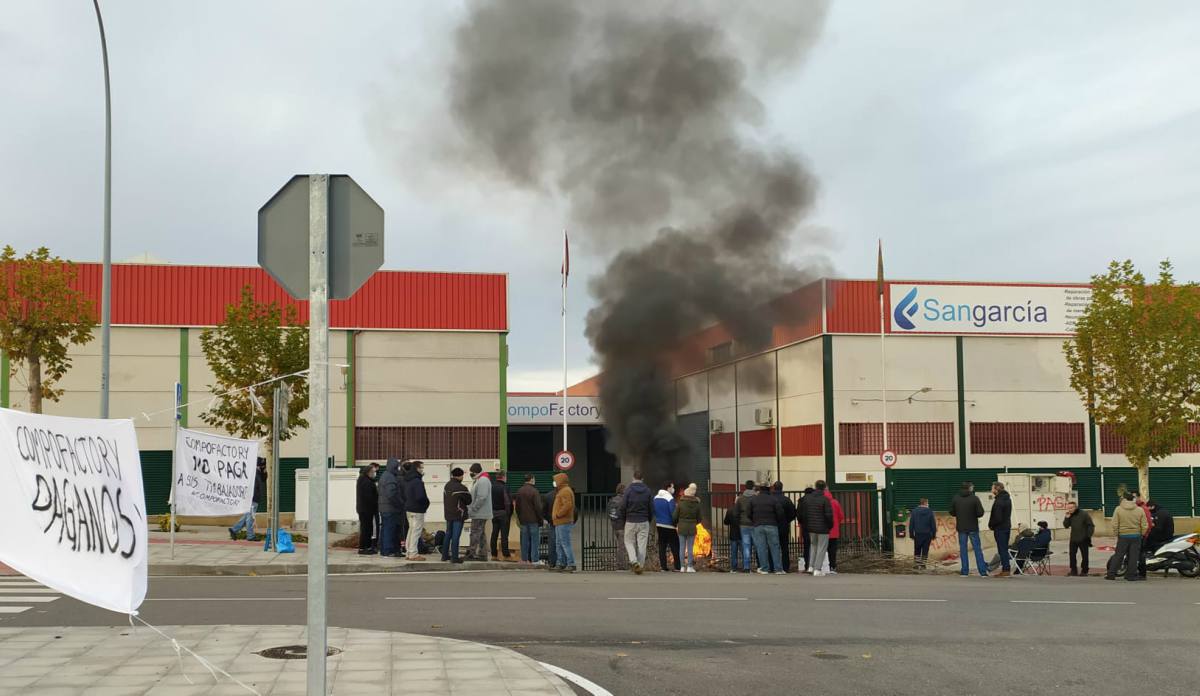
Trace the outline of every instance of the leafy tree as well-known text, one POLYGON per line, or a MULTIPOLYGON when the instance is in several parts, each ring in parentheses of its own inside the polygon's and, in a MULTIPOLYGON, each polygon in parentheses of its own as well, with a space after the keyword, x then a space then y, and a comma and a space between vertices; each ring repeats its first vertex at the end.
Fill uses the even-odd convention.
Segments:
POLYGON ((92 302, 82 292, 71 285, 78 273, 73 264, 51 254, 45 246, 18 258, 11 246, 5 246, 0 255, 0 268, 3 272, 4 294, 0 308, 0 346, 11 359, 11 374, 16 375, 18 363, 28 367, 27 387, 30 413, 42 413, 42 399, 58 401, 64 391, 54 387, 72 366, 67 352, 69 344, 82 345, 92 340, 94 309, 92 302))
POLYGON ((1129 260, 1111 263, 1107 273, 1092 277, 1092 302, 1078 322, 1075 339, 1064 342, 1064 352, 1071 371, 1071 383, 1098 424, 1110 426, 1125 442, 1125 456, 1138 471, 1140 493, 1149 496, 1149 463, 1167 457, 1189 438, 1189 424, 1200 421, 1200 288, 1195 283, 1177 284, 1169 260, 1160 263, 1158 280, 1150 284, 1129 260))
MULTIPOLYGON (((203 352, 216 380, 209 388, 218 397, 213 407, 200 416, 207 423, 243 439, 265 439, 265 456, 270 457, 272 418, 274 406, 274 383, 255 388, 253 397, 246 387, 307 369, 309 356, 308 330, 300 325, 295 307, 282 308, 276 303, 261 304, 256 301, 251 286, 243 287, 239 305, 227 305, 225 320, 221 325, 201 334, 200 341, 203 352)), ((307 409, 309 396, 306 376, 300 375, 281 380, 289 387, 288 416, 278 435, 281 442, 290 439, 298 429, 308 428, 308 422, 300 415, 307 409)), ((268 486, 268 509, 273 503, 273 486, 268 486)))

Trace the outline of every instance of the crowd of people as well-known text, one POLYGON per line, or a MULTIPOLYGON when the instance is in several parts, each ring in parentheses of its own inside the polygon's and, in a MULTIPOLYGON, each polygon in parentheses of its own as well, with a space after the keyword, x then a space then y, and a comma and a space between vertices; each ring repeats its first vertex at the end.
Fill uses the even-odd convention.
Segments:
MULTIPOLYGON (((1013 541, 1012 505, 1011 496, 1002 482, 993 483, 991 490, 993 502, 987 526, 995 541, 996 554, 990 563, 985 562, 980 539, 980 521, 984 515, 984 507, 971 482, 963 482, 948 511, 955 520, 958 536, 962 577, 970 575, 970 559, 968 547, 974 552, 977 573, 984 577, 1005 577, 1011 575, 1013 562, 1023 572, 1030 563, 1048 556, 1052 535, 1047 521, 1038 521, 1037 530, 1017 526, 1017 537, 1013 541)), ((1111 529, 1117 540, 1116 552, 1107 562, 1105 578, 1113 581, 1123 567, 1126 581, 1146 580, 1146 558, 1174 537, 1173 517, 1154 500, 1145 500, 1136 492, 1124 492, 1111 519, 1111 529)), ((1068 502, 1063 527, 1069 530, 1069 576, 1089 576, 1089 552, 1096 526, 1090 514, 1073 502, 1068 502)), ((921 565, 927 560, 930 544, 937 531, 935 519, 926 499, 921 499, 919 506, 911 512, 909 530, 914 542, 916 562, 921 565)))
MULTIPOLYGON (((360 524, 359 553, 423 561, 426 553, 439 553, 443 562, 502 559, 561 572, 576 572, 572 535, 576 520, 576 497, 566 474, 556 474, 550 491, 540 492, 530 472, 514 495, 509 490, 504 471, 484 472, 480 463, 452 470, 443 491, 445 530, 431 535, 424 527, 429 504, 422 461, 389 459, 381 474, 375 463, 362 468, 357 486, 357 506, 360 524), (514 515, 520 531, 518 555, 509 549, 509 531, 514 515), (547 533, 547 559, 540 558, 543 528, 547 533), (460 555, 461 536, 468 530, 467 552, 460 555)), ((723 522, 729 536, 729 572, 783 574, 796 570, 818 576, 837 574, 839 541, 844 515, 840 504, 823 480, 806 489, 797 504, 784 492, 781 481, 766 485, 747 480, 724 514, 723 522), (798 526, 803 559, 791 560, 791 531, 798 526)), ((619 484, 606 509, 616 540, 617 567, 643 574, 653 527, 660 572, 696 573, 695 545, 704 514, 696 483, 688 484, 678 496, 674 483, 666 483, 654 494, 638 470, 630 485, 619 484)), ((1035 528, 1014 527, 1012 498, 1002 482, 993 483, 987 525, 997 548, 992 560, 985 560, 979 535, 985 509, 971 482, 964 482, 948 509, 957 529, 961 575, 970 576, 971 550, 979 576, 1008 577, 1015 567, 1022 572, 1048 555, 1052 535, 1046 520, 1035 528)), ((1121 571, 1130 582, 1146 579, 1146 557, 1174 537, 1173 518, 1159 503, 1125 492, 1110 521, 1118 544, 1104 576, 1112 581, 1121 571)), ((1089 551, 1096 528, 1091 515, 1070 502, 1062 525, 1069 530, 1070 576, 1089 576, 1089 551)), ((924 568, 939 525, 927 498, 922 498, 910 515, 907 531, 913 542, 915 564, 924 568)), ((256 492, 266 484, 256 480, 256 492)))
MULTIPOLYGON (((730 572, 781 574, 791 572, 791 530, 795 522, 800 526, 804 562, 795 564, 798 571, 816 575, 837 574, 837 547, 844 515, 840 505, 822 480, 806 490, 798 507, 784 492, 780 482, 770 485, 746 481, 740 494, 727 509, 723 522, 730 536, 730 572), (827 559, 829 571, 822 570, 827 559)), ((660 572, 696 573, 695 546, 698 529, 702 522, 702 508, 695 483, 689 484, 677 499, 675 484, 667 483, 654 495, 646 484, 640 471, 635 471, 630 486, 621 484, 606 508, 617 540, 617 565, 639 575, 645 571, 650 525, 654 525, 660 572)))

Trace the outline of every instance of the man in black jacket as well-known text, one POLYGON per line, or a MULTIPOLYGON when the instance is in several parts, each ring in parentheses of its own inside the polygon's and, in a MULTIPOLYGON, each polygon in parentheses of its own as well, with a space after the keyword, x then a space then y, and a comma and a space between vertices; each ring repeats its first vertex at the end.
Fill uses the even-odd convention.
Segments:
POLYGON ((462 562, 459 556, 460 550, 460 541, 467 512, 467 507, 471 501, 471 494, 463 483, 464 471, 460 468, 456 467, 450 471, 450 479, 445 486, 443 495, 444 517, 446 524, 446 531, 441 552, 441 560, 457 564, 462 562))
POLYGON ((781 550, 782 567, 772 570, 781 570, 785 573, 790 572, 791 559, 790 554, 791 537, 790 532, 792 522, 796 521, 797 513, 796 506, 787 495, 783 494, 783 485, 781 481, 776 481, 772 486, 773 496, 781 503, 783 510, 783 516, 778 525, 778 533, 781 550))
POLYGON ((808 571, 816 578, 824 575, 822 570, 827 552, 830 532, 834 523, 832 503, 825 495, 826 481, 818 480, 815 485, 816 490, 802 499, 799 513, 808 536, 810 554, 808 571))
POLYGON ((979 520, 985 513, 981 502, 975 493, 971 482, 964 482, 960 490, 952 502, 949 512, 955 517, 959 540, 961 564, 961 575, 965 577, 969 575, 968 540, 973 544, 977 567, 982 578, 988 576, 987 566, 981 547, 979 535, 979 520))
POLYGON ((360 469, 360 474, 356 483, 356 511, 359 521, 359 555, 372 555, 378 552, 374 543, 374 533, 376 517, 378 513, 378 493, 375 480, 377 475, 378 465, 373 463, 360 469))
POLYGON ((767 485, 761 485, 756 496, 747 499, 754 530, 754 542, 760 565, 757 574, 784 574, 779 538, 778 529, 785 516, 784 506, 767 485))
POLYGON ((399 519, 405 514, 401 486, 400 462, 393 458, 388 460, 384 472, 379 478, 379 509, 381 517, 381 525, 379 533, 380 541, 380 555, 387 557, 399 556, 397 533, 399 525, 399 519))
POLYGON ((492 496, 493 524, 490 537, 490 551, 493 559, 500 559, 496 549, 499 540, 501 550, 504 561, 512 561, 511 552, 509 548, 509 536, 513 501, 506 482, 506 472, 502 470, 494 473, 492 480, 492 496))
POLYGON ((1094 531, 1094 523, 1090 515, 1085 511, 1079 509, 1077 504, 1070 501, 1067 505, 1067 512, 1064 518, 1064 526, 1070 530, 1069 552, 1070 556, 1070 576, 1088 576, 1089 556, 1089 549, 1094 531), (1077 561, 1077 553, 1082 559, 1081 573, 1077 561))
POLYGON ((1139 562, 1139 577, 1146 578, 1146 558, 1153 555, 1160 547, 1174 538, 1175 530, 1172 516, 1168 510, 1152 499, 1146 502, 1151 516, 1151 528, 1146 538, 1139 562))
POLYGON ((1002 570, 996 575, 1000 577, 1006 577, 1010 575, 1010 565, 1009 542, 1011 535, 1011 526, 1012 503, 1010 494, 1006 491, 1003 483, 995 482, 992 486, 993 503, 988 525, 989 529, 993 532, 998 554, 1001 561, 1002 570))
POLYGON ((408 468, 403 472, 404 502, 408 527, 406 549, 407 561, 425 561, 425 557, 419 554, 420 544, 425 523, 425 515, 430 505, 430 501, 423 480, 423 462, 419 461, 408 462, 408 468))

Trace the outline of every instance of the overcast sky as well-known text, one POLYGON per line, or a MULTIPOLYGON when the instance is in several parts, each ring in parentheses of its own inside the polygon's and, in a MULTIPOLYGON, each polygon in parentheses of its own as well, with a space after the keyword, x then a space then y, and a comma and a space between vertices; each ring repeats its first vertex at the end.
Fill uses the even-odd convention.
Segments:
MULTIPOLYGON (((916 3, 835 3, 808 62, 762 90, 768 132, 803 153, 821 183, 812 220, 837 239, 832 261, 840 276, 873 277, 875 238, 883 237, 889 276, 928 279, 1078 281, 1102 270, 1109 259, 1130 257, 1147 269, 1169 256, 1184 279, 1200 279, 1200 85, 1200 4, 1183 0, 1162 3, 1060 2, 961 3, 928 1, 916 3)), ((113 251, 116 260, 147 252, 174 263, 253 265, 256 261, 256 211, 293 172, 351 173, 387 211, 387 268, 507 272, 510 279, 511 389, 553 389, 559 380, 559 280, 561 209, 501 189, 461 185, 428 171, 405 151, 443 95, 443 68, 461 2, 208 2, 112 0, 104 4, 114 96, 113 251)), ((40 244, 75 260, 99 260, 102 224, 103 97, 98 35, 91 3, 84 0, 5 0, 0 8, 0 204, 5 219, 3 240, 22 251, 40 244)), ((603 265, 580 250, 572 259, 570 346, 573 380, 592 374, 581 316, 589 303, 584 279, 603 265)))

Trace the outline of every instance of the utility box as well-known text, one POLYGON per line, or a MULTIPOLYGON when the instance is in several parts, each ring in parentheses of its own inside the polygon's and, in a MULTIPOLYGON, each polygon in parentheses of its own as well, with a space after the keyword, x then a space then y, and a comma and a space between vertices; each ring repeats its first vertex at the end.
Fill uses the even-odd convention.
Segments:
MULTIPOLYGON (((1046 521, 1051 530, 1062 530, 1068 502, 1078 502, 1078 494, 1072 487, 1072 479, 1049 472, 1045 474, 1013 473, 1001 474, 998 479, 1010 494, 1012 505, 1012 521, 1014 534, 1018 528, 1033 528, 1041 521, 1046 521)), ((981 523, 986 523, 994 501, 990 491, 990 484, 983 484, 988 487, 977 491, 984 505, 986 513, 981 523)))

